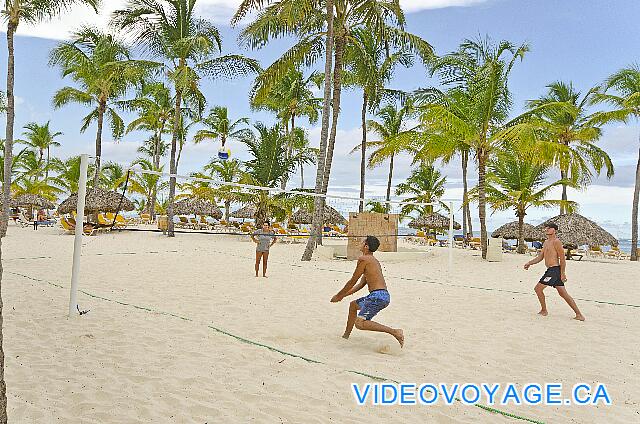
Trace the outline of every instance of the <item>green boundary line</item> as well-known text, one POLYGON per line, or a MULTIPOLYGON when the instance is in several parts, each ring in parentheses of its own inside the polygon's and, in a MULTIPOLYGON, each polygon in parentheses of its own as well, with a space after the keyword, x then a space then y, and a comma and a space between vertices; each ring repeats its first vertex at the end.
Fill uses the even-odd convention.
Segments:
MULTIPOLYGON (((211 325, 207 325, 207 327, 217 332, 235 339, 241 342, 268 349, 269 350, 287 356, 301 359, 309 363, 332 366, 324 362, 282 350, 275 347, 251 340, 234 334, 227 331, 211 325)), ((155 310, 145 307, 108 298, 91 293, 83 290, 78 291, 90 297, 130 307, 152 313, 174 317, 189 322, 196 323, 193 319, 168 312, 155 310)), ((481 404, 474 404, 474 406, 489 412, 495 413, 503 416, 535 424, 545 424, 544 422, 514 414, 481 404)), ((350 373, 370 378, 377 381, 389 381, 397 384, 401 384, 396 380, 359 371, 353 370, 341 370, 344 372, 350 373)), ((10 271, 4 271, 6 273, 18 276, 33 281, 47 284, 57 288, 66 288, 59 284, 45 280, 10 271)), ((455 401, 462 402, 456 396, 455 401)))
MULTIPOLYGON (((388 278, 436 285, 486 291, 494 291, 503 293, 525 295, 532 295, 532 293, 495 288, 440 282, 437 281, 390 275, 388 278)), ((631 304, 583 298, 573 298, 576 300, 600 304, 605 304, 615 306, 620 306, 640 309, 640 305, 631 304)), ((118 252, 114 253, 99 253, 81 256, 99 256, 122 255, 132 255, 141 254, 138 252, 118 252)), ((48 259, 53 259, 53 257, 47 256, 33 257, 9 258, 4 260, 25 260, 48 259)), ((314 267, 318 270, 347 274, 351 274, 351 272, 322 267, 314 267)), ((212 250, 212 252, 245 259, 254 259, 247 256, 212 250)), ((276 261, 271 262, 298 268, 304 268, 304 266, 299 264, 294 264, 276 261)), ((180 253, 176 250, 162 251, 164 253, 180 253)), ((153 254, 162 253, 157 251, 142 252, 142 253, 153 254)))

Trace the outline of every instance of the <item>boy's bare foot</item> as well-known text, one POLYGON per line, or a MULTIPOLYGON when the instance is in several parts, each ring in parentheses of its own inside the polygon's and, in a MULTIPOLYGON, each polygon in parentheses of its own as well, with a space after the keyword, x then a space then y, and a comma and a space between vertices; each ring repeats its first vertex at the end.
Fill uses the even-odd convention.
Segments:
POLYGON ((401 329, 396 329, 393 334, 393 335, 397 340, 402 348, 404 345, 404 337, 403 330, 401 329))
POLYGON ((254 276, 257 278, 260 276, 257 274, 254 276))
POLYGON ((265 275, 263 275, 263 278, 269 278, 265 275))
POLYGON ((584 321, 585 321, 585 317, 581 314, 577 314, 574 318, 575 320, 584 321))
POLYGON ((545 310, 541 310, 538 314, 543 316, 547 316, 548 314, 549 313, 545 310))
POLYGON ((350 335, 346 334, 343 334, 342 338, 347 339, 349 339, 350 335))

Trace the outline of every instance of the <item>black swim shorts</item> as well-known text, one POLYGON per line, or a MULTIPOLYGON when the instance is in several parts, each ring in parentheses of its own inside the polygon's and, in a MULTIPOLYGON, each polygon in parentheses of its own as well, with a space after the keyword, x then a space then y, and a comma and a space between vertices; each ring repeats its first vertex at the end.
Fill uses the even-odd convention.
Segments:
POLYGON ((560 266, 555 266, 547 269, 545 273, 541 278, 539 282, 545 285, 554 287, 563 286, 565 285, 561 278, 561 271, 560 266))

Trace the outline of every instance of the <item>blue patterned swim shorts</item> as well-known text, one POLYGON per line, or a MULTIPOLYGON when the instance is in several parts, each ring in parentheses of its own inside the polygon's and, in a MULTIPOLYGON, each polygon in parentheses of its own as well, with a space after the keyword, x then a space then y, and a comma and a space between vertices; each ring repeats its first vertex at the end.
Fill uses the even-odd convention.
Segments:
POLYGON ((360 308, 358 316, 370 321, 376 314, 389 305, 390 301, 390 296, 388 291, 384 289, 373 290, 368 296, 357 299, 356 302, 360 308))

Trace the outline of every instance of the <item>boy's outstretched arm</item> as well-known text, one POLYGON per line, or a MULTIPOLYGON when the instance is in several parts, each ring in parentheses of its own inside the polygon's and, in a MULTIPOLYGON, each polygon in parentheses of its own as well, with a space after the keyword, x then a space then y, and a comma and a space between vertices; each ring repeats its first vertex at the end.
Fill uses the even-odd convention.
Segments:
POLYGON ((362 275, 360 282, 351 289, 349 291, 346 295, 347 296, 351 295, 359 291, 360 290, 367 284, 366 277, 365 275, 362 275))
POLYGON ((359 259, 357 266, 351 278, 345 285, 337 294, 332 297, 331 302, 338 302, 348 295, 351 290, 361 276, 363 276, 365 270, 366 264, 364 260, 359 259))

